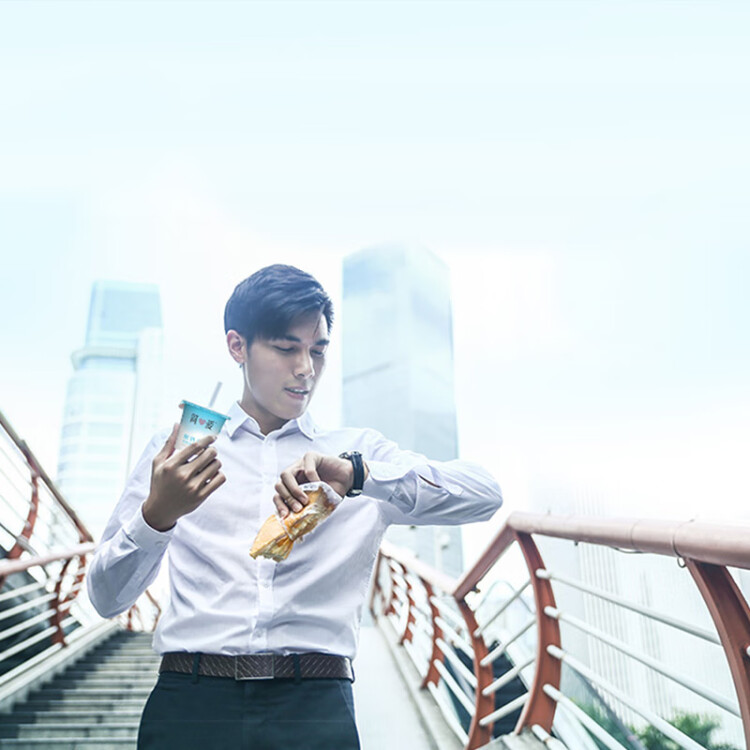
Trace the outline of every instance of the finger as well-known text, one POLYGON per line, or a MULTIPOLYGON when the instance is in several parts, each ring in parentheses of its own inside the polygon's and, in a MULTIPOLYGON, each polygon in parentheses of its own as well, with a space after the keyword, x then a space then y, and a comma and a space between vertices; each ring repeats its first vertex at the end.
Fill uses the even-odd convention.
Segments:
POLYGON ((198 491, 198 499, 202 502, 213 492, 228 480, 224 474, 223 474, 216 468, 213 474, 203 483, 198 491))
POLYGON ((203 501, 218 488, 225 483, 226 479, 225 475, 221 473, 217 473, 210 481, 206 482, 200 490, 198 494, 199 499, 203 501))
POLYGON ((277 495, 285 505, 290 512, 298 512, 302 510, 303 506, 301 502, 291 494, 286 486, 279 482, 275 487, 277 495))
MULTIPOLYGON (((309 501, 308 497, 300 487, 295 475, 300 471, 298 466, 294 473, 291 468, 282 472, 280 476, 280 482, 277 486, 277 491, 280 484, 284 486, 290 496, 296 500, 302 505, 306 505, 309 501)), ((279 492, 283 499, 285 499, 285 492, 279 492)))
POLYGON ((177 433, 179 429, 179 424, 175 423, 170 434, 162 447, 156 455, 154 459, 165 460, 172 454, 175 446, 177 433))
POLYGON ((211 434, 212 435, 207 435, 174 453, 172 459, 175 463, 180 464, 185 463, 202 451, 216 440, 216 436, 211 434))
POLYGON ((287 486, 286 486, 280 481, 275 486, 277 495, 290 511, 294 512, 298 512, 302 510, 303 506, 298 499, 291 494, 287 486))
POLYGON ((307 481, 312 482, 320 481, 320 478, 317 472, 317 454, 311 453, 306 453, 303 459, 304 473, 307 481))
POLYGON ((189 477, 194 477, 198 475, 210 464, 217 458, 217 450, 213 447, 208 447, 201 453, 196 456, 193 460, 188 463, 190 470, 189 477))
MULTIPOLYGON (((211 479, 216 475, 221 467, 221 462, 217 459, 214 458, 204 465, 203 469, 195 474, 192 481, 199 487, 201 486, 211 479)), ((201 455, 201 459, 197 459, 192 463, 196 463, 203 458, 201 455)))
POLYGON ((282 519, 286 518, 290 513, 289 509, 281 498, 277 493, 273 498, 273 502, 276 508, 277 515, 282 519))

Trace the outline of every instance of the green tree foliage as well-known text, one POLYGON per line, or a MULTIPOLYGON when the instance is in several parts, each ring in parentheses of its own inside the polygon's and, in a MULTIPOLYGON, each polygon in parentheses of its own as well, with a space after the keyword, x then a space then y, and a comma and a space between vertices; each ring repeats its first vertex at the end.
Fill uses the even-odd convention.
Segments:
MULTIPOLYGON (((734 745, 714 742, 712 738, 714 733, 720 726, 720 722, 714 718, 693 713, 681 712, 676 715, 670 723, 686 735, 709 750, 738 750, 734 745)), ((679 746, 652 726, 649 726, 637 733, 643 745, 649 750, 680 750, 679 746)))
MULTIPOLYGON (((639 739, 634 730, 628 731, 630 728, 618 723, 609 716, 601 707, 596 705, 578 703, 579 707, 586 713, 610 735, 626 748, 632 747, 631 738, 635 737, 639 739)), ((607 750, 607 748, 596 736, 589 732, 589 734, 599 750, 607 750)))
MULTIPOLYGON (((681 750, 680 746, 665 736, 652 725, 640 730, 616 724, 599 706, 580 703, 579 707, 583 710, 624 747, 633 747, 632 739, 636 739, 647 750, 681 750)), ((713 717, 687 712, 679 712, 670 722, 673 726, 708 750, 739 750, 735 745, 713 741, 713 735, 721 726, 720 721, 713 717)), ((606 750, 606 746, 594 736, 590 736, 600 750, 606 750)))

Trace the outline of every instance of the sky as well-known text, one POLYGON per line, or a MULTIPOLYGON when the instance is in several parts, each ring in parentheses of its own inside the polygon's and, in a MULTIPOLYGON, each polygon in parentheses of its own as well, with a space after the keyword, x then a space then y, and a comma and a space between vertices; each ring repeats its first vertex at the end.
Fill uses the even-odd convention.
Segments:
MULTIPOLYGON (((595 2, 138 2, 0 2, 0 321, 0 407, 54 475, 71 351, 83 345, 91 283, 100 278, 159 283, 165 330, 165 413, 183 397, 206 402, 218 380, 224 382, 219 406, 240 394, 241 381, 224 348, 222 308, 235 283, 269 262, 290 262, 315 274, 340 304, 342 259, 350 252, 389 241, 428 247, 447 263, 451 271, 460 452, 490 468, 504 488, 506 510, 537 509, 540 485, 599 493, 602 513, 719 520, 747 516, 750 379, 750 180, 750 6, 742 2, 595 2)), ((331 362, 312 412, 331 427, 340 421, 340 356, 334 332, 331 362)), ((484 540, 498 519, 474 532, 484 540)))

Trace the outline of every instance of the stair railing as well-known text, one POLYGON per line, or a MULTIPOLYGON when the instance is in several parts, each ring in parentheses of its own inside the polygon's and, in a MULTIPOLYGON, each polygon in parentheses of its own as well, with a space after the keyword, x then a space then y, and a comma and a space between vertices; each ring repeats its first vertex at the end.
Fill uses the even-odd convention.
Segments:
MULTIPOLYGON (((20 438, 0 412, 0 559, 0 687, 19 674, 69 644, 70 637, 79 638, 84 632, 101 626, 102 622, 85 596, 84 581, 88 561, 95 548, 92 535, 57 488, 25 441, 20 438)), ((127 628, 153 629, 160 612, 159 605, 149 592, 121 620, 127 628)))
POLYGON ((148 588, 135 604, 124 614, 124 623, 127 630, 134 631, 150 632, 155 630, 162 612, 161 604, 148 588))
POLYGON ((379 553, 370 607, 376 619, 389 623, 448 723, 467 750, 483 747, 492 740, 494 724, 516 716, 514 732, 530 731, 549 745, 552 733, 561 736, 572 729, 582 733, 569 746, 596 748, 589 734, 610 750, 643 747, 635 736, 625 732, 616 737, 561 687, 563 668, 572 679, 582 680, 606 700, 614 713, 644 727, 650 725, 685 750, 706 750, 703 746, 660 716, 643 696, 633 696, 584 662, 572 641, 577 634, 664 680, 668 680, 722 713, 723 724, 750 745, 750 609, 729 568, 750 569, 750 526, 572 517, 512 513, 475 565, 457 582, 418 560, 412 553, 384 542, 379 553), (547 569, 535 540, 555 539, 619 551, 672 557, 687 569, 716 629, 707 628, 574 578, 565 571, 547 569), (686 635, 716 649, 716 669, 727 668, 732 680, 727 695, 697 680, 560 607, 554 598, 556 589, 566 589, 592 601, 686 635), (528 573, 500 600, 491 594, 506 565, 516 577, 523 566, 528 573), (517 678, 527 687, 504 705, 495 705, 495 694, 517 678), (534 614, 509 617, 513 603, 522 596, 534 614), (511 669, 496 677, 493 663, 512 654, 511 669), (513 565, 511 550, 520 552, 524 565, 513 565), (572 646, 566 650, 561 637, 561 623, 572 646))

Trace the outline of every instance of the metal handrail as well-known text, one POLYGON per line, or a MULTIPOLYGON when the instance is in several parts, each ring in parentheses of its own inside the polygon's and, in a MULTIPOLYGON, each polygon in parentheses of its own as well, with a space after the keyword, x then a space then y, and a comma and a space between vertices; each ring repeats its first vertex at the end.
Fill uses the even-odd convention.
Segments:
POLYGON ((729 701, 719 694, 685 675, 667 667, 657 660, 641 652, 629 644, 611 636, 569 614, 548 607, 545 610, 545 614, 558 620, 567 623, 583 632, 640 662, 649 668, 665 676, 692 691, 712 703, 741 718, 739 710, 729 701))
POLYGON ((648 607, 643 606, 597 588, 552 572, 548 570, 535 571, 536 576, 552 581, 556 581, 598 598, 642 615, 648 618, 678 629, 712 643, 720 645, 721 641, 716 634, 692 624, 664 614, 648 607))
POLYGON ((549 645, 547 651, 556 659, 566 664, 594 684, 602 688, 608 693, 615 696, 632 710, 646 719, 660 731, 679 745, 687 750, 706 750, 705 748, 672 726, 654 712, 631 699, 621 690, 597 675, 557 646, 549 645))
MULTIPOLYGON (((87 601, 83 585, 88 560, 95 548, 93 536, 57 488, 32 451, 0 412, 0 497, 3 509, 2 544, 8 545, 0 562, 0 620, 5 629, 0 629, 0 669, 6 694, 10 689, 10 676, 23 682, 24 669, 38 669, 40 663, 68 646, 71 638, 79 644, 91 633, 101 628, 101 620, 87 601)), ((121 619, 122 625, 129 629, 153 629, 161 611, 159 604, 149 591, 121 619)))
POLYGON ((56 502, 79 532, 81 541, 93 541, 93 537, 81 520, 65 499, 24 440, 21 439, 4 416, 0 410, 0 426, 10 437, 13 442, 24 455, 29 466, 37 476, 41 478, 46 488, 54 498, 56 502))
MULTIPOLYGON (((629 650, 626 655, 691 689, 721 708, 741 717, 747 742, 750 747, 750 610, 727 567, 750 568, 750 527, 695 522, 589 518, 512 513, 474 565, 457 582, 416 559, 412 553, 384 542, 380 549, 370 607, 375 617, 382 617, 403 630, 398 634, 403 645, 412 638, 417 587, 425 588, 432 615, 433 654, 423 670, 422 688, 427 688, 466 749, 480 748, 491 740, 494 720, 521 708, 515 732, 536 727, 538 733, 551 733, 558 703, 590 730, 592 719, 582 720, 581 710, 559 691, 562 660, 606 691, 612 687, 562 651, 559 620, 592 628, 559 612, 552 587, 554 582, 574 587, 723 647, 734 683, 739 709, 735 709, 731 701, 662 666, 655 660, 629 650), (679 558, 690 573, 716 626, 716 634, 546 570, 533 535, 679 558), (512 591, 511 600, 517 599, 529 585, 533 591, 536 613, 533 621, 518 631, 518 625, 490 655, 485 640, 489 627, 513 601, 506 601, 480 626, 473 615, 482 603, 480 585, 505 554, 514 545, 521 549, 530 576, 529 582, 512 591), (491 658, 536 624, 536 651, 534 675, 528 678, 528 694, 495 709, 493 691, 510 679, 508 672, 497 679, 492 672, 491 658), (447 668, 458 656, 446 659, 446 645, 470 653, 473 665, 474 708, 468 733, 461 725, 442 691, 455 694, 456 681, 447 668), (463 627, 456 627, 462 617, 463 627)), ((652 712, 618 691, 615 698, 648 721, 682 747, 696 749, 699 745, 652 712)), ((608 747, 619 749, 621 745, 597 725, 596 736, 608 747)), ((523 661, 511 670, 520 676, 529 664, 523 661)), ((605 641, 624 652, 625 646, 611 638, 605 641)))

